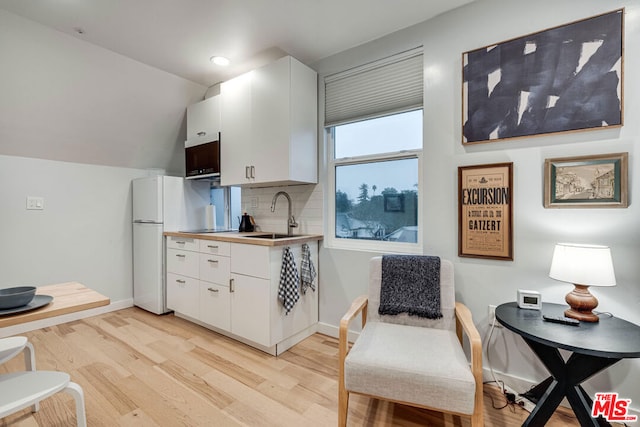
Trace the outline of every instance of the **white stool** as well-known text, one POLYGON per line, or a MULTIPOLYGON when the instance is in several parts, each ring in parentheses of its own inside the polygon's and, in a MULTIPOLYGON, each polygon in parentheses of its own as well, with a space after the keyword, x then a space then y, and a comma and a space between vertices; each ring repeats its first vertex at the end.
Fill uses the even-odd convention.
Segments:
POLYGON ((26 337, 18 336, 16 337, 0 338, 0 363, 4 363, 18 354, 24 349, 26 349, 25 354, 25 363, 27 370, 35 370, 35 356, 33 346, 28 341, 26 337))
MULTIPOLYGON (((14 357, 22 351, 25 350, 24 358, 25 362, 25 366, 28 371, 36 371, 35 354, 34 348, 31 343, 29 343, 27 338, 22 336, 18 336, 14 337, 0 338, 0 364, 5 362, 14 357)), ((39 409, 39 404, 37 401, 32 408, 33 412, 37 412, 39 409)))
POLYGON ((70 381, 70 377, 67 373, 54 371, 29 371, 25 372, 18 372, 0 375, 0 418, 4 417, 32 405, 36 405, 39 401, 61 391, 67 392, 75 398, 77 427, 86 427, 86 417, 83 392, 80 386, 70 381))

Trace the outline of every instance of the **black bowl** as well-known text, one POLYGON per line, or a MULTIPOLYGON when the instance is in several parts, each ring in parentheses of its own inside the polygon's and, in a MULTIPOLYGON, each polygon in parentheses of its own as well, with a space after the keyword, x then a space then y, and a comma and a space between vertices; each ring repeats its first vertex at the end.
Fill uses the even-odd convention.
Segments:
POLYGON ((31 302, 35 295, 36 287, 32 286, 22 286, 18 287, 0 289, 0 310, 10 309, 25 306, 31 302))

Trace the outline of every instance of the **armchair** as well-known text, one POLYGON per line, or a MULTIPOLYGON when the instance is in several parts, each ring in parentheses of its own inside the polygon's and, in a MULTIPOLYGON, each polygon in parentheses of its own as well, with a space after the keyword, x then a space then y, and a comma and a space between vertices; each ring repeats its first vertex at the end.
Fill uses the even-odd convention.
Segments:
POLYGON ((440 277, 440 306, 443 317, 439 319, 429 319, 405 314, 393 315, 382 315, 378 313, 382 272, 382 257, 374 257, 370 262, 368 295, 357 297, 340 322, 339 341, 339 426, 346 426, 350 392, 390 401, 470 418, 472 427, 483 427, 482 366, 482 347, 480 337, 467 307, 455 300, 453 266, 450 261, 441 260, 440 277), (349 351, 348 329, 351 322, 360 313, 362 320, 362 332, 349 351), (464 335, 469 340, 471 363, 467 361, 462 344, 464 335))

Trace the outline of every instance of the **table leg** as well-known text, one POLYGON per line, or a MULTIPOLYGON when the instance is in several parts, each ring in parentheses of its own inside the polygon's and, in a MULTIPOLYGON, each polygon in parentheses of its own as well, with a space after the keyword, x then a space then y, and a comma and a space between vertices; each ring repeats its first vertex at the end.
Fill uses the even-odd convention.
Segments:
POLYGON ((564 391, 562 386, 555 380, 553 380, 547 389, 538 401, 534 409, 522 425, 524 427, 540 427, 545 426, 550 417, 552 416, 555 410, 564 397, 564 391))
POLYGON ((550 347, 524 338, 525 341, 549 371, 553 378, 550 384, 538 401, 535 408, 522 426, 544 426, 562 400, 565 395, 582 426, 610 426, 602 417, 595 419, 591 417, 591 410, 592 402, 589 396, 579 384, 607 367, 612 365, 621 359, 604 358, 575 353, 565 362, 557 348, 550 347))
POLYGON ((596 419, 591 418, 592 400, 582 387, 581 383, 597 373, 619 361, 621 359, 609 358, 603 358, 581 354, 573 353, 567 361, 566 365, 567 385, 567 398, 578 419, 582 425, 605 426, 611 426, 601 416, 596 419))

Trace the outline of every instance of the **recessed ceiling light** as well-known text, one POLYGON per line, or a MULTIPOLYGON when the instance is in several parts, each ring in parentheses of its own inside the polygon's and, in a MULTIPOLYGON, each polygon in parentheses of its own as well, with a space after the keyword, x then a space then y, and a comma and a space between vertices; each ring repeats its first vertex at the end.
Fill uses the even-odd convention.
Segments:
POLYGON ((217 65, 222 66, 226 66, 230 64, 230 60, 228 58, 221 56, 212 56, 210 59, 210 61, 217 65))

